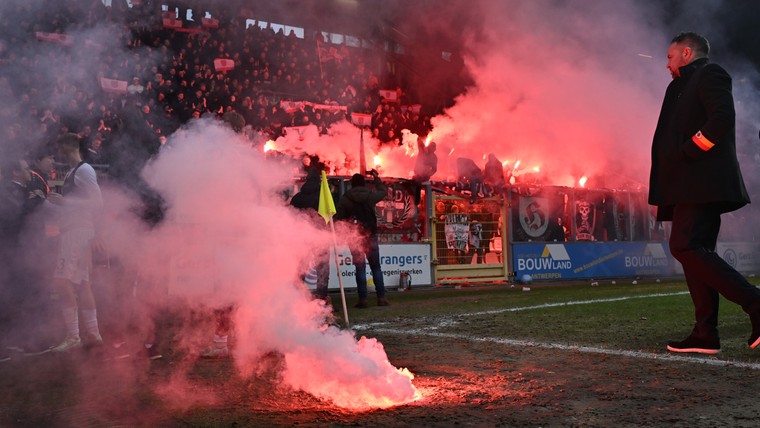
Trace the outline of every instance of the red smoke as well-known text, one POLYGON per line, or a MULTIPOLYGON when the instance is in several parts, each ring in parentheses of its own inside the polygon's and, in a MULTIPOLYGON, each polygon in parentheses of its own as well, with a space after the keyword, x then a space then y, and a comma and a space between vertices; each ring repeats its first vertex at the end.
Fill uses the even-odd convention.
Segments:
MULTIPOLYGON (((587 2, 582 9, 564 2, 540 1, 526 2, 472 2, 472 10, 479 9, 484 34, 475 39, 468 31, 457 33, 458 38, 467 40, 465 63, 475 82, 442 115, 432 118, 432 140, 438 144, 439 170, 433 180, 454 179, 456 157, 469 157, 483 168, 486 154, 491 153, 507 165, 521 164, 516 175, 539 168, 546 184, 574 186, 584 174, 596 185, 607 187, 638 186, 646 182, 649 166, 649 149, 663 91, 670 78, 664 68, 664 54, 667 39, 649 26, 644 9, 632 2, 587 2)), ((329 136, 318 137, 315 130, 300 141, 277 141, 286 150, 305 149, 332 161, 336 174, 358 172, 359 130, 345 123, 332 127, 329 136)), ((379 153, 384 175, 410 178, 414 160, 407 145, 378 148, 378 143, 364 135, 368 161, 379 153)), ((432 68, 424 73, 436 73, 432 68)))

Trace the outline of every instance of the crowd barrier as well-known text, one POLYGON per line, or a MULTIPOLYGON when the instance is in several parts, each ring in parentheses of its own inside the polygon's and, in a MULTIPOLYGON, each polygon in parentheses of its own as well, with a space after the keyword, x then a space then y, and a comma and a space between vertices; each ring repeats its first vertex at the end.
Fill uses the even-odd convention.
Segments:
MULTIPOLYGON (((489 191, 482 197, 475 197, 447 183, 425 183, 420 204, 415 203, 416 184, 406 179, 382 178, 387 190, 386 198, 376 205, 381 262, 386 287, 393 289, 442 285, 457 285, 535 281, 594 280, 609 278, 674 278, 684 275, 681 266, 671 255, 668 247, 669 223, 657 222, 643 192, 579 189, 554 186, 509 186, 501 193, 489 191)), ((751 239, 720 241, 715 251, 733 267, 746 275, 760 272, 760 242, 751 239)), ((329 289, 339 289, 339 274, 345 288, 356 288, 352 256, 345 245, 339 245, 336 257, 331 251, 329 289)), ((328 183, 336 204, 350 185, 349 176, 328 176, 328 183)), ((308 288, 315 289, 315 276, 306 274, 308 288)), ((297 192, 302 182, 296 179, 289 195, 297 192)), ((372 290, 372 277, 368 275, 368 285, 372 290)))
MULTIPOLYGON (((669 224, 656 221, 654 208, 647 204, 647 195, 644 191, 574 188, 558 186, 507 186, 501 194, 488 189, 487 194, 477 198, 449 183, 428 183, 421 204, 415 206, 412 182, 402 179, 383 179, 389 190, 387 198, 377 206, 378 222, 386 287, 402 286, 403 276, 408 273, 413 285, 422 286, 532 281, 592 280, 618 278, 676 278, 684 275, 680 265, 672 256, 668 248, 669 224)), ((742 242, 738 240, 718 243, 717 253, 743 274, 753 274, 760 271, 760 243, 753 241, 742 242)), ((344 249, 340 266, 346 288, 354 286, 350 257, 344 249)), ((331 177, 336 201, 347 185, 348 177, 331 177)), ((330 287, 338 288, 334 263, 332 263, 330 287)))

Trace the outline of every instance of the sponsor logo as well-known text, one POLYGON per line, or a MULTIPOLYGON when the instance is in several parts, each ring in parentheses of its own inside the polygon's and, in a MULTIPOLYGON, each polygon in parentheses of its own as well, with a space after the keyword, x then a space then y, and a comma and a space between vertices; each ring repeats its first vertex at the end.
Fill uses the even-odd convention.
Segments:
POLYGON ((669 264, 669 260, 663 247, 662 244, 654 243, 650 243, 645 246, 642 256, 626 256, 624 260, 626 268, 637 268, 660 267, 667 267, 669 264))
POLYGON ((737 268, 738 258, 736 252, 732 249, 730 248, 723 252, 722 258, 733 268, 737 268))
POLYGON ((563 244, 546 244, 540 257, 528 258, 521 258, 517 260, 518 264, 517 270, 522 271, 552 270, 565 269, 572 269, 572 263, 569 255, 563 244))

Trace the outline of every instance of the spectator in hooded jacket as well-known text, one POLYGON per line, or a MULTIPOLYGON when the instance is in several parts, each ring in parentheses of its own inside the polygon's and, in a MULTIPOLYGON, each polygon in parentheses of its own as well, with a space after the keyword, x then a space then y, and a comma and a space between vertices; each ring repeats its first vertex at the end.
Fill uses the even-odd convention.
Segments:
MULTIPOLYGON (((313 158, 308 169, 306 179, 299 192, 294 195, 290 202, 291 206, 303 211, 311 218, 315 226, 323 228, 326 224, 323 218, 318 214, 321 183, 321 173, 323 166, 317 159, 313 158)), ((313 262, 317 277, 315 295, 329 304, 331 299, 328 294, 329 272, 329 249, 325 248, 316 252, 312 262, 313 262)))
POLYGON ((390 302, 386 301, 383 273, 381 269, 379 247, 377 232, 377 219, 374 206, 386 197, 386 188, 380 179, 377 171, 372 170, 374 190, 370 190, 366 185, 365 177, 360 174, 354 174, 350 179, 351 188, 342 195, 336 207, 335 219, 353 221, 359 229, 360 234, 359 238, 349 243, 349 247, 355 269, 355 275, 359 299, 355 308, 368 308, 368 293, 366 275, 366 262, 370 264, 373 280, 376 290, 378 306, 388 306, 390 302))

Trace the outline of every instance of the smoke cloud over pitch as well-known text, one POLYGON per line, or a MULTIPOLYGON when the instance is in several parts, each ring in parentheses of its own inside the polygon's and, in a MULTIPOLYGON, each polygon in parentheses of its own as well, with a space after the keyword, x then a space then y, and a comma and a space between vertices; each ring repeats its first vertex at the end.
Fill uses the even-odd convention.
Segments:
MULTIPOLYGON (((287 206, 281 191, 292 186, 291 165, 267 159, 264 154, 254 150, 238 135, 214 119, 200 119, 192 122, 170 137, 166 148, 147 166, 144 174, 146 181, 163 195, 169 208, 162 224, 150 231, 120 223, 118 207, 109 218, 116 221, 105 229, 113 232, 106 240, 114 254, 138 270, 143 281, 154 286, 168 285, 169 300, 184 300, 191 307, 221 308, 230 305, 234 307, 234 362, 242 374, 255 374, 259 358, 268 353, 282 354, 285 362, 282 378, 286 385, 348 408, 359 409, 390 406, 415 399, 416 392, 409 372, 397 369, 390 364, 381 344, 373 339, 356 339, 351 330, 341 330, 325 323, 332 317, 330 308, 312 297, 298 278, 312 254, 332 244, 330 233, 316 227, 307 217, 287 206)), ((183 346, 190 348, 208 345, 213 330, 188 332, 183 346)), ((340 242, 353 239, 350 231, 339 228, 340 242)))

